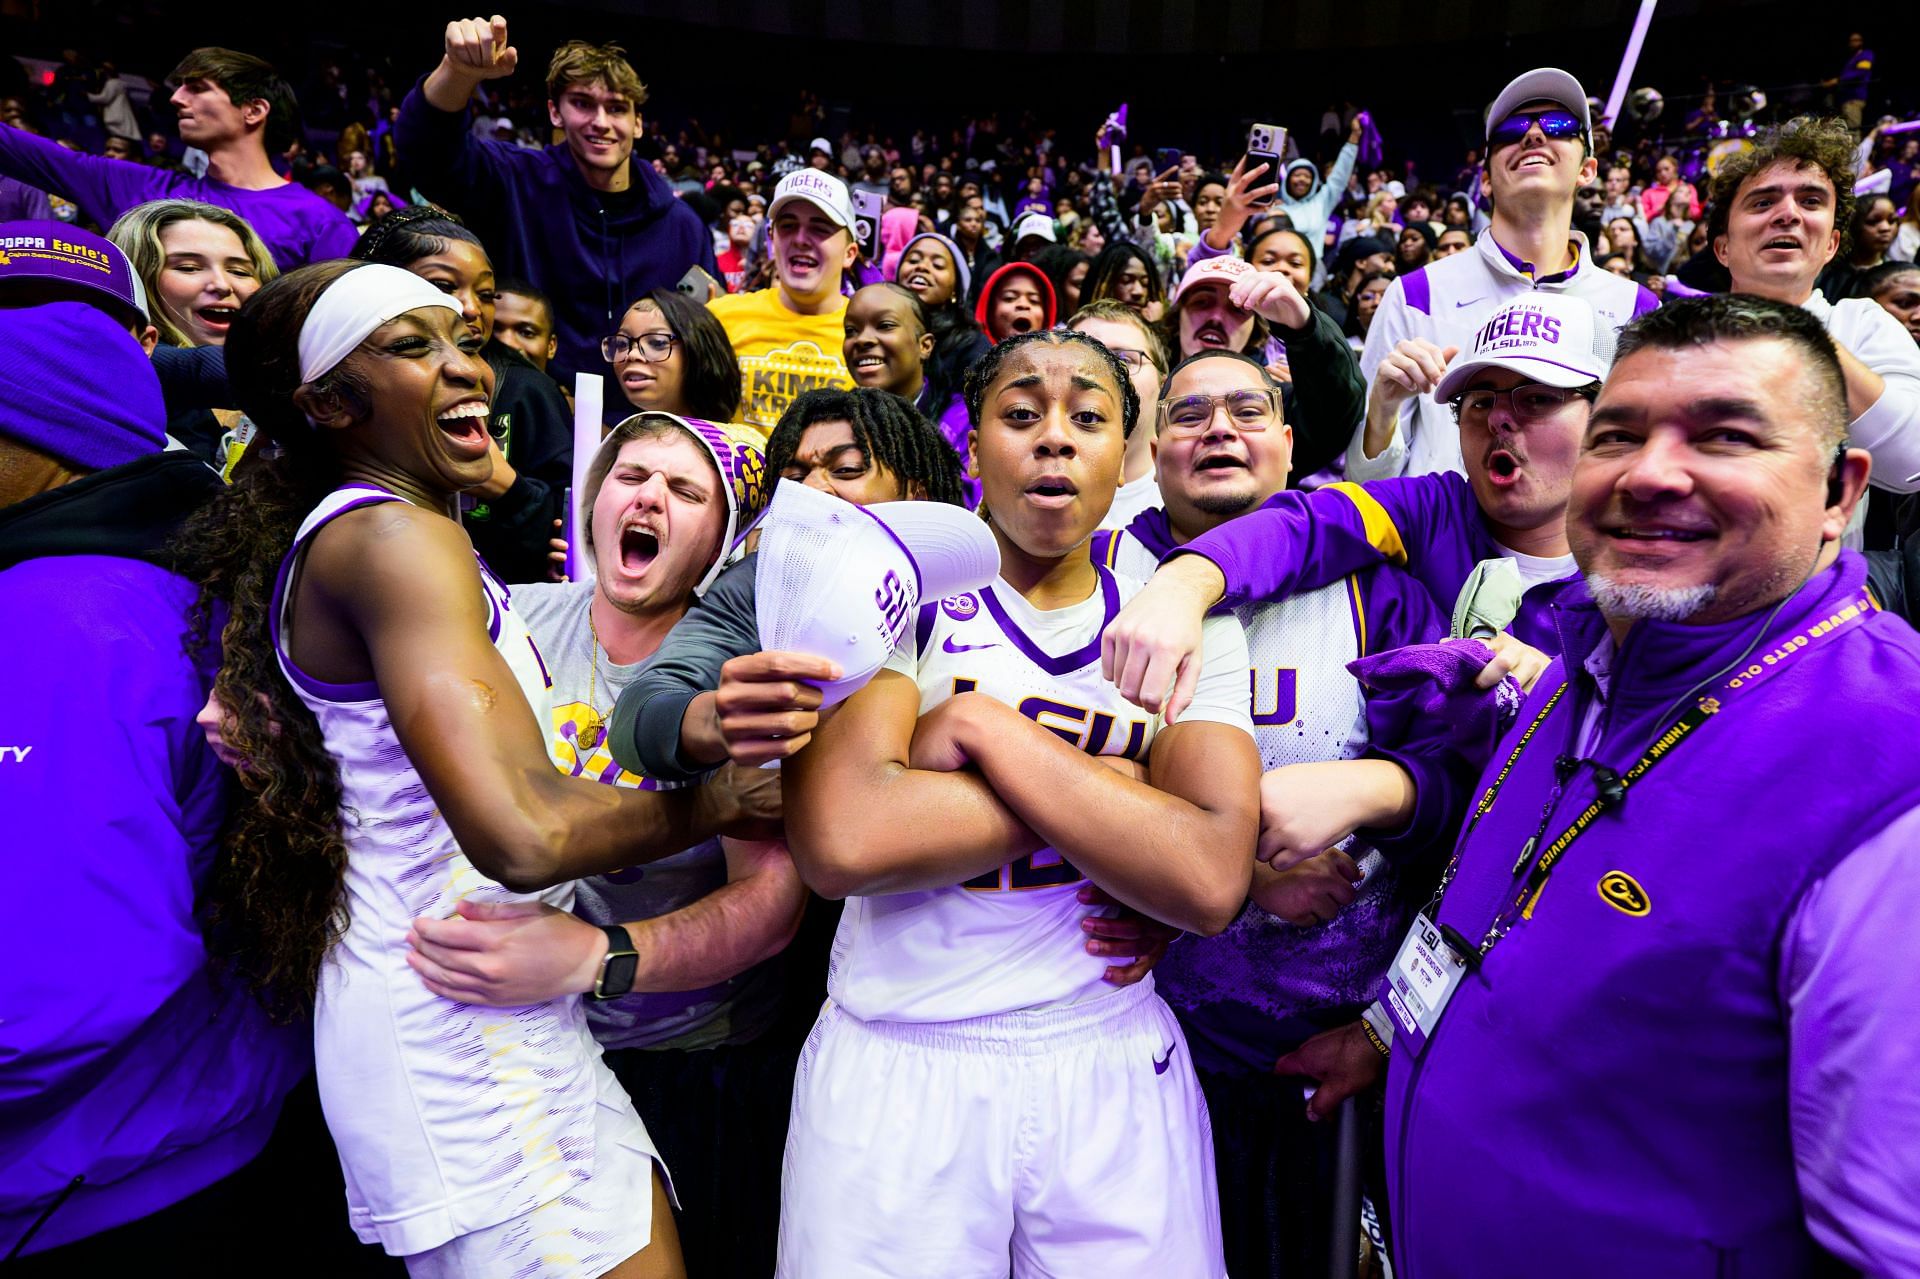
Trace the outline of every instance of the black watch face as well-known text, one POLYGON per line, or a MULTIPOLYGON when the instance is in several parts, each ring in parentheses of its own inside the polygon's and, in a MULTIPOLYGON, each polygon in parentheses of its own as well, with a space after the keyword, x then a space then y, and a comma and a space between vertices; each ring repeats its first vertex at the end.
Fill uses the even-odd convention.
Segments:
POLYGON ((610 957, 606 963, 598 994, 603 998, 611 998, 625 995, 631 991, 637 970, 638 954, 629 953, 610 957))

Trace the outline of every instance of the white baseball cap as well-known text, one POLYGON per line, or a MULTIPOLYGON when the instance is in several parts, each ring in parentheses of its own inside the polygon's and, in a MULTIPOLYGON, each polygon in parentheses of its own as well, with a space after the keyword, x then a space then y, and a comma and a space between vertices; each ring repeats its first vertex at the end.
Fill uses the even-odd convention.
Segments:
POLYGON ((1054 221, 1049 215, 1035 210, 1023 215, 1015 225, 1012 238, 1014 243, 1029 237, 1037 237, 1051 243, 1057 241, 1054 221))
POLYGON ((778 182, 768 213, 769 219, 777 217, 785 204, 795 200, 801 200, 811 204, 825 214, 840 227, 852 231, 855 222, 847 185, 837 177, 811 168, 800 168, 786 175, 778 182))
POLYGON ((1510 82, 1494 100, 1485 117, 1485 134, 1490 137, 1495 126, 1509 117, 1520 107, 1535 101, 1550 101, 1560 104, 1579 119, 1585 136, 1591 141, 1592 131, 1591 110, 1587 94, 1576 78, 1566 71, 1555 68, 1540 68, 1522 74, 1510 82))
POLYGON ((825 137, 816 137, 810 144, 810 151, 820 151, 831 156, 833 152, 833 147, 825 137))
POLYGON ((1478 373, 1493 368, 1509 370, 1544 385, 1570 389, 1604 379, 1611 363, 1615 335, 1610 327, 1598 323, 1590 303, 1561 293, 1533 291, 1495 312, 1476 333, 1468 355, 1450 367, 1435 390, 1435 398, 1443 402, 1452 398, 1478 373))
POLYGON ((842 667, 844 678, 822 685, 823 705, 833 705, 857 691, 883 666, 901 640, 920 605, 989 586, 999 572, 999 549, 986 523, 961 507, 930 501, 898 501, 861 507, 792 480, 781 480, 763 520, 755 570, 755 609, 762 650, 805 653, 830 659, 842 667))

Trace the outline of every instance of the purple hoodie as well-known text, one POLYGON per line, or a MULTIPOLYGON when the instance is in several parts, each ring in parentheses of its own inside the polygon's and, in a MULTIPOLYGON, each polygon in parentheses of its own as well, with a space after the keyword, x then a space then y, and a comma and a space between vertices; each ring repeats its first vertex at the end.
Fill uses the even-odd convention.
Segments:
POLYGON ((1546 671, 1482 780, 1507 777, 1483 815, 1463 835, 1439 919, 1476 944, 1511 906, 1539 853, 1514 863, 1531 836, 1546 851, 1600 794, 1590 767, 1560 768, 1561 755, 1593 760, 1629 776, 1630 788, 1565 849, 1531 911, 1464 977, 1419 1056, 1396 1043, 1388 1074, 1386 1149, 1397 1268, 1426 1279, 1533 1273, 1565 1279, 1731 1275, 1759 1279, 1816 1274, 1814 1239, 1871 1274, 1920 1274, 1920 1111, 1911 1098, 1920 1055, 1920 937, 1912 925, 1920 894, 1913 867, 1920 784, 1910 751, 1920 736, 1920 636, 1864 601, 1862 560, 1846 552, 1792 597, 1761 635, 1762 616, 1703 626, 1639 621, 1616 652, 1598 610, 1578 587, 1555 606, 1563 656, 1546 671), (1689 706, 1710 697, 1716 709, 1641 775, 1629 771, 1689 706), (1514 746, 1565 684, 1526 750, 1514 746))
POLYGON ((313 262, 348 256, 357 241, 357 231, 343 212, 294 182, 256 191, 132 162, 76 153, 19 129, 0 127, 0 174, 71 199, 91 219, 105 229, 129 208, 158 199, 190 199, 229 209, 246 220, 264 242, 282 273, 313 262))
MULTIPOLYGON (((1357 484, 1342 482, 1307 493, 1289 489, 1277 494, 1259 508, 1193 540, 1177 552, 1199 554, 1219 566, 1227 582, 1226 606, 1277 598, 1327 585, 1350 573, 1383 563, 1405 568, 1443 609, 1450 609, 1476 564, 1501 555, 1465 476, 1446 472, 1357 484)), ((1559 639, 1549 610, 1552 603, 1578 576, 1537 584, 1526 593, 1511 631, 1518 639, 1551 655, 1559 651, 1559 639)))

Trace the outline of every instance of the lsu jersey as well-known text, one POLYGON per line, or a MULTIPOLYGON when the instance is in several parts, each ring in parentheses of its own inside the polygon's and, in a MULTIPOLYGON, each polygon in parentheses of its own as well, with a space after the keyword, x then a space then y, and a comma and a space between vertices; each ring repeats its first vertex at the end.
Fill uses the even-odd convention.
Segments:
MULTIPOLYGON (((935 890, 848 898, 836 938, 828 980, 831 999, 858 1018, 921 1022, 950 1021, 1072 1004, 1113 990, 1102 978, 1109 961, 1086 954, 1080 922, 1090 910, 1076 899, 1085 877, 1054 849, 1044 849, 965 883, 935 890)), ((917 681, 922 715, 960 692, 977 691, 993 697, 1088 753, 1144 759, 1164 721, 1127 702, 1101 672, 1101 635, 1142 582, 1099 567, 1097 588, 1087 601, 1058 610, 1036 610, 1005 581, 922 608, 887 668, 917 681)), ((1206 622, 1203 665, 1193 702, 1179 722, 1211 721, 1251 733, 1246 642, 1236 619, 1221 616, 1206 622)))

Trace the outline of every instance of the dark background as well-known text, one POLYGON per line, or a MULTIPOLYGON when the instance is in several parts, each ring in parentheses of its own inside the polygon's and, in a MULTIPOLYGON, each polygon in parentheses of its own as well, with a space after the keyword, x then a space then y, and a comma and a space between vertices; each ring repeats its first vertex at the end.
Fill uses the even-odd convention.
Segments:
MULTIPOLYGON (((781 138, 800 89, 812 89, 830 109, 834 136, 846 122, 904 143, 918 125, 946 129, 968 117, 995 111, 1009 130, 1025 115, 1056 130, 1070 157, 1085 155, 1098 122, 1123 100, 1131 104, 1132 141, 1226 157, 1239 153, 1246 123, 1256 118, 1288 125, 1311 154, 1323 109, 1344 99, 1372 109, 1394 160, 1416 159, 1431 181, 1451 172, 1479 129, 1479 111, 1509 76, 1535 65, 1570 69, 1597 98, 1608 94, 1636 8, 1632 0, 1491 0, 1430 4, 1390 0, 814 0, 581 0, 570 4, 515 4, 507 14, 524 81, 537 86, 553 44, 570 37, 620 41, 652 92, 645 114, 675 129, 690 115, 740 147, 781 138)), ((299 89, 322 60, 381 67, 397 91, 437 62, 445 21, 461 14, 429 4, 341 0, 183 4, 148 0, 0 0, 0 49, 52 59, 66 46, 158 79, 187 48, 217 42, 270 57, 299 89)), ((1915 106, 1913 23, 1904 4, 1880 5, 1877 21, 1849 8, 1730 0, 1665 0, 1658 10, 1632 85, 1657 87, 1668 103, 1657 129, 1674 131, 1707 82, 1758 84, 1772 100, 1767 115, 1822 105, 1816 81, 1839 73, 1849 30, 1861 29, 1877 55, 1870 115, 1915 106)))

